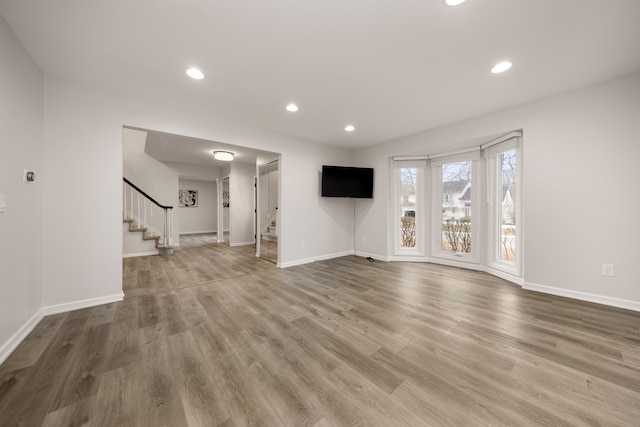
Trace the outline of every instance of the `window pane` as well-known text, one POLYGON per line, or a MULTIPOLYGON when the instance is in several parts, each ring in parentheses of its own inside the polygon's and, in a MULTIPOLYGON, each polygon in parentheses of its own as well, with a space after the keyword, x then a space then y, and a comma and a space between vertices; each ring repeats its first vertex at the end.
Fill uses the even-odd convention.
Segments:
POLYGON ((441 250, 462 253, 471 253, 471 221, 472 209, 471 186, 471 171, 472 161, 465 161, 446 164, 442 165, 442 182, 441 192, 442 196, 441 213, 442 232, 441 241, 441 250))
POLYGON ((499 196, 500 210, 499 208, 500 238, 501 245, 500 252, 500 260, 515 263, 516 257, 516 214, 515 210, 516 192, 516 184, 517 152, 515 148, 500 154, 499 159, 500 170, 499 171, 499 196))
POLYGON ((400 175, 400 247, 410 247, 412 248, 416 246, 416 232, 415 228, 416 212, 416 182, 417 168, 400 168, 400 175))

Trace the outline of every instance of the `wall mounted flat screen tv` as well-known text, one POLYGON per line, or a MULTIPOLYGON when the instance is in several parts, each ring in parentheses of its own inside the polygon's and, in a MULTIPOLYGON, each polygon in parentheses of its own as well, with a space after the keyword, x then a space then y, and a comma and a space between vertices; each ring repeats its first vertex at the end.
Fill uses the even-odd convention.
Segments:
POLYGON ((359 198, 373 198, 374 168, 366 168, 322 165, 322 197, 336 197, 359 198))

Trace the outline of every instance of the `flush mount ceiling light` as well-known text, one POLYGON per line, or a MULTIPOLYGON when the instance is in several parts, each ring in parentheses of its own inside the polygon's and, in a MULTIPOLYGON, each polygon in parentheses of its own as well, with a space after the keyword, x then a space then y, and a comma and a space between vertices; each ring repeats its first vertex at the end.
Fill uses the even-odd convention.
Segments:
POLYGON ((449 6, 456 6, 461 4, 465 2, 467 0, 445 0, 445 3, 449 6))
POLYGON ((186 74, 193 79, 200 80, 204 78, 204 75, 199 69, 195 68, 190 68, 186 70, 186 74))
POLYGON ((348 125, 343 129, 347 132, 353 132, 355 129, 356 128, 352 125, 348 125))
POLYGON ((510 61, 504 61, 495 65, 491 68, 491 72, 495 74, 501 73, 506 71, 511 68, 512 64, 510 61))
POLYGON ((231 152, 227 151, 214 151, 213 153, 214 157, 216 160, 227 161, 232 161, 234 158, 235 154, 231 152))
POLYGON ((291 103, 286 106, 286 110, 290 112, 297 112, 299 109, 297 105, 292 103, 291 103))

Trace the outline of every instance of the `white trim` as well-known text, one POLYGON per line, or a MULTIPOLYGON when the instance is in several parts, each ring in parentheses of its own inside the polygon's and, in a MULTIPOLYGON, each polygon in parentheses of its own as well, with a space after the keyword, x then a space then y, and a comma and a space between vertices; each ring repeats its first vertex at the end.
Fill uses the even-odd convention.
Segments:
POLYGON ((431 156, 425 155, 418 155, 416 156, 395 156, 391 159, 394 161, 403 161, 422 160, 429 160, 431 156))
POLYGON ((453 163, 458 163, 470 161, 473 162, 479 161, 481 158, 481 150, 474 150, 469 152, 446 156, 439 157, 438 159, 431 159, 431 166, 434 168, 440 167, 446 164, 453 163))
POLYGON ((159 255, 159 250, 156 249, 155 251, 146 252, 142 252, 129 254, 123 254, 123 258, 128 258, 137 257, 148 256, 159 255))
POLYGON ((481 173, 481 159, 477 151, 478 157, 474 155, 467 157, 465 155, 457 156, 453 163, 464 162, 470 162, 470 167, 471 179, 470 183, 471 187, 471 252, 467 253, 456 253, 442 249, 443 237, 442 225, 443 223, 442 203, 443 169, 444 165, 450 163, 449 158, 443 158, 440 164, 436 165, 432 163, 431 176, 432 203, 431 210, 431 244, 430 253, 433 257, 453 260, 456 263, 458 259, 463 262, 476 263, 480 262, 480 252, 478 245, 480 235, 478 229, 484 222, 484 214, 483 209, 480 203, 480 197, 484 184, 481 173))
POLYGON ((427 169, 429 161, 422 159, 408 159, 406 160, 393 160, 393 168, 397 169, 406 168, 414 168, 427 169))
POLYGON ((523 289, 557 296, 609 306, 640 312, 640 301, 634 301, 600 295, 571 290, 526 282, 524 282, 523 289))
POLYGON ((524 279, 513 274, 487 266, 484 271, 489 274, 515 284, 523 288, 524 283, 524 279))
POLYGON ((384 261, 382 262, 387 262, 391 261, 390 257, 386 257, 381 255, 374 254, 358 251, 357 255, 355 256, 367 258, 371 258, 375 260, 384 261))
POLYGON ((355 255, 355 254, 354 250, 347 250, 349 251, 345 251, 337 253, 326 255, 319 256, 314 258, 314 262, 317 261, 322 261, 346 256, 355 255))
POLYGON ((425 256, 415 256, 399 255, 395 255, 387 258, 388 261, 397 262, 420 262, 422 263, 429 262, 429 258, 425 256))
POLYGON ((42 309, 40 309, 7 340, 0 348, 0 365, 12 354, 19 345, 30 333, 45 316, 42 309))
POLYGON ((487 266, 508 272, 517 277, 522 277, 523 259, 523 238, 522 179, 522 146, 519 136, 520 132, 512 132, 497 140, 491 147, 484 150, 486 171, 488 181, 486 187, 488 221, 487 226, 487 266), (515 248, 516 258, 514 263, 506 263, 501 260, 502 246, 502 181, 501 177, 502 173, 499 160, 500 154, 511 150, 516 150, 515 198, 513 201, 515 205, 515 248))
POLYGON ((430 257, 427 262, 431 263, 453 267, 476 271, 485 271, 485 267, 477 263, 467 262, 444 258, 430 257))
POLYGON ((229 246, 232 247, 241 246, 252 245, 256 243, 255 241, 249 241, 247 242, 242 242, 230 243, 229 246))
POLYGON ((43 308, 41 310, 45 316, 55 314, 87 308, 110 303, 122 301, 124 298, 124 291, 118 294, 105 296, 59 304, 41 307, 43 308))
MULTIPOLYGON (((314 258, 306 258, 304 259, 300 259, 292 261, 279 263, 278 266, 281 268, 287 268, 306 264, 315 262, 317 260, 314 258)), ((340 256, 344 256, 342 255, 337 255, 333 256, 329 255, 328 257, 332 258, 340 256)))
POLYGON ((480 151, 480 147, 478 146, 473 146, 475 147, 471 147, 463 149, 447 152, 431 155, 429 155, 429 159, 440 159, 446 157, 455 157, 466 154, 471 153, 479 153, 480 151))
POLYGON ((199 231, 181 232, 179 234, 180 236, 185 235, 200 234, 204 234, 217 233, 217 231, 215 230, 205 230, 203 231, 199 231))
POLYGON ((393 237, 393 256, 417 256, 422 257, 426 256, 427 245, 423 236, 426 236, 427 218, 427 179, 427 164, 426 161, 422 165, 414 164, 404 167, 401 162, 393 162, 393 172, 390 176, 391 182, 390 189, 392 192, 394 225, 391 232, 393 237), (415 204, 415 218, 414 222, 416 242, 415 247, 401 247, 400 231, 401 217, 400 207, 402 178, 402 169, 415 169, 416 173, 414 182, 416 199, 415 204))
POLYGON ((513 138, 518 138, 522 137, 522 131, 512 131, 492 140, 488 141, 480 146, 481 149, 484 150, 494 145, 513 138))
POLYGON ((524 279, 500 270, 479 264, 473 264, 446 259, 436 258, 431 257, 428 262, 433 264, 442 265, 476 271, 480 271, 510 282, 519 286, 522 287, 524 283, 524 279))
MULTIPOLYGON (((293 267, 298 265, 302 265, 319 261, 327 260, 351 255, 355 255, 353 250, 346 251, 314 257, 303 259, 296 260, 278 264, 278 267, 282 268, 286 268, 293 267)), ((363 255, 360 251, 358 256, 363 255)))
POLYGON ((119 294, 66 303, 42 307, 26 322, 0 347, 0 365, 4 362, 40 322, 45 316, 81 309, 114 302, 122 301, 124 298, 124 291, 119 294))

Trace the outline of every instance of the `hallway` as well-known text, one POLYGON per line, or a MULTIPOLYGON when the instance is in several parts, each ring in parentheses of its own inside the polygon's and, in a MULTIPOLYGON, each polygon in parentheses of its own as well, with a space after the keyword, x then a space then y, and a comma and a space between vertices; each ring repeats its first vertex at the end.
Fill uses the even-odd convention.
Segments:
POLYGON ((255 245, 251 245, 231 247, 225 244, 216 243, 216 237, 215 233, 180 236, 180 247, 176 249, 174 254, 168 257, 156 256, 135 257, 123 259, 123 290, 126 298, 152 294, 157 292, 183 288, 210 282, 238 277, 257 271, 276 269, 274 263, 255 257, 255 245))

